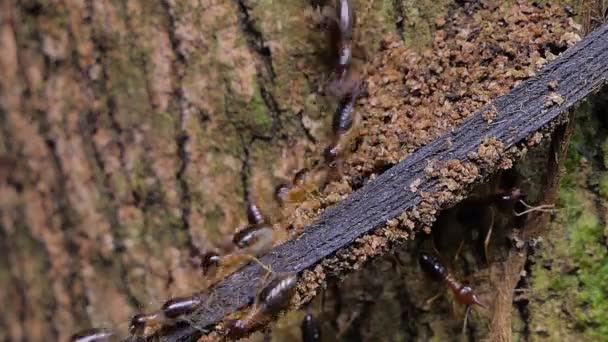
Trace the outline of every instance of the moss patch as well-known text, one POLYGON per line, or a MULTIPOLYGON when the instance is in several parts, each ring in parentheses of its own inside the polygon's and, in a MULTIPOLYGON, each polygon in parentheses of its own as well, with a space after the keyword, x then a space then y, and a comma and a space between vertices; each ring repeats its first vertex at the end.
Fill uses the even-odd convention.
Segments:
POLYGON ((578 125, 569 150, 566 165, 566 174, 561 185, 559 204, 560 209, 557 220, 553 223, 545 240, 533 258, 535 262, 532 268, 533 281, 531 307, 532 316, 530 329, 532 340, 550 338, 564 340, 564 338, 597 340, 608 340, 608 254, 604 241, 604 201, 608 193, 608 178, 603 159, 606 133, 599 121, 587 113, 591 112, 589 105, 584 105, 577 120, 578 125))

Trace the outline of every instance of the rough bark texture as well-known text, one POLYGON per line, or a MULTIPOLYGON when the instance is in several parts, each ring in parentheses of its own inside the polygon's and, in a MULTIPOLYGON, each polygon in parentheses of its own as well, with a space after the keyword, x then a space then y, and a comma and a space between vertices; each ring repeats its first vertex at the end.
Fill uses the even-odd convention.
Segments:
MULTIPOLYGON (((325 146, 333 103, 317 92, 328 70, 325 34, 315 26, 309 2, 229 0, 209 1, 28 0, 0 2, 0 251, 0 302, 12 309, 0 314, 0 340, 65 340, 75 331, 93 326, 110 327, 124 333, 131 314, 156 309, 169 297, 188 294, 207 284, 189 260, 194 250, 205 251, 224 244, 235 228, 246 222, 242 203, 248 187, 269 205, 273 186, 280 179, 287 179, 325 146)), ((434 19, 444 13, 450 1, 363 1, 358 2, 359 37, 355 57, 363 60, 377 50, 382 34, 396 32, 411 46, 425 46, 434 27, 434 19)))

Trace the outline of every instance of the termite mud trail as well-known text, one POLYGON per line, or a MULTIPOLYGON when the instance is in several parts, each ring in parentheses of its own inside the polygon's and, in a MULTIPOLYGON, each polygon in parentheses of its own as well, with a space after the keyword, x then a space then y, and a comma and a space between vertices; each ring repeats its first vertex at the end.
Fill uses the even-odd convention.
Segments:
MULTIPOLYGON (((497 157, 510 160, 518 157, 520 144, 537 132, 543 130, 551 130, 559 121, 562 114, 608 82, 608 25, 604 25, 547 65, 532 78, 522 83, 510 92, 483 108, 459 127, 421 148, 337 205, 328 209, 300 235, 278 246, 260 258, 262 263, 271 267, 273 271, 283 273, 299 273, 315 265, 351 244, 361 236, 385 225, 387 221, 416 208, 424 201, 427 208, 438 210, 455 202, 469 190, 467 186, 455 191, 446 191, 441 177, 430 175, 425 171, 431 159, 438 163, 451 161, 468 165, 479 173, 470 182, 480 181, 498 168, 499 163, 487 164, 477 158, 480 147, 490 138, 503 144, 503 152, 497 157), (484 117, 491 110, 501 119, 491 124, 484 117), (404 191, 413 183, 419 183, 416 191, 404 191), (561 101, 548 101, 558 95, 561 101), (432 197, 436 192, 441 192, 442 197, 432 197)), ((254 297, 266 272, 259 264, 249 264, 211 288, 209 302, 188 319, 199 327, 209 327, 223 319, 226 315, 246 306, 250 298, 254 297)), ((191 324, 180 324, 164 331, 162 335, 153 337, 163 341, 185 341, 203 334, 191 324)), ((307 296, 305 287, 301 287, 296 295, 307 296)), ((427 216, 416 219, 418 226, 426 219, 433 219, 427 216)))

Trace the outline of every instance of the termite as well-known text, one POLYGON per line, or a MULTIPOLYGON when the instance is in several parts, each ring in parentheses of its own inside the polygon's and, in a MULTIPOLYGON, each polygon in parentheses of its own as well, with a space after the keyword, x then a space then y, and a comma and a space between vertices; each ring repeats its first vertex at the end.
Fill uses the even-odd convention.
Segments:
POLYGON ((307 313, 304 317, 301 326, 301 333, 303 342, 321 342, 321 329, 318 322, 311 313, 307 313))
POLYGON ((450 290, 454 295, 457 302, 466 306, 466 311, 463 326, 463 335, 465 330, 468 316, 471 306, 477 305, 485 309, 488 308, 478 297, 474 292, 473 288, 460 282, 449 272, 448 268, 441 263, 436 257, 422 253, 419 257, 419 263, 423 271, 427 273, 434 280, 443 282, 450 290))
POLYGON ((296 172, 292 179, 291 183, 282 183, 278 185, 275 189, 274 193, 275 199, 280 205, 284 204, 288 197, 290 190, 296 186, 301 186, 306 180, 309 170, 310 169, 304 168, 296 172))
POLYGON ((220 265, 221 260, 221 256, 218 253, 214 252, 208 252, 201 257, 201 263, 200 265, 202 269, 204 275, 214 275, 220 265))
POLYGON ((285 307, 289 300, 294 294, 298 278, 296 273, 283 273, 277 275, 261 290, 256 299, 254 304, 243 319, 235 320, 230 320, 226 322, 225 329, 229 338, 238 338, 244 336, 261 325, 267 319, 275 315, 285 307))
POLYGON ((354 12, 349 0, 337 0, 336 11, 336 17, 338 29, 338 60, 336 68, 336 72, 339 79, 343 77, 351 62, 352 58, 352 44, 354 21, 354 12))
POLYGON ((331 144, 325 149, 324 154, 325 161, 329 168, 328 180, 338 179, 342 174, 341 165, 341 158, 344 148, 348 141, 347 137, 347 133, 353 126, 356 120, 354 107, 357 98, 361 90, 361 81, 358 81, 349 92, 341 100, 334 114, 332 122, 332 131, 333 135, 331 144))
POLYGON ((75 334, 70 338, 70 342, 109 342, 114 335, 114 333, 104 329, 92 329, 75 334))
POLYGON ((136 314, 131 320, 129 331, 132 335, 144 335, 147 329, 155 329, 164 324, 170 323, 182 316, 192 313, 200 306, 201 302, 200 298, 197 296, 191 296, 189 297, 185 297, 173 298, 164 303, 160 310, 149 314, 136 314))

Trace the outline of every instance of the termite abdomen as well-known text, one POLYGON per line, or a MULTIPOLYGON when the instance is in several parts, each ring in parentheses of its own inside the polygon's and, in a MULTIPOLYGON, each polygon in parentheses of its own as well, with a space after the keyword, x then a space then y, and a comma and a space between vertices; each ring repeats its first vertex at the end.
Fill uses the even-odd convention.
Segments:
POLYGON ((84 331, 73 335, 70 339, 71 342, 109 342, 114 334, 112 332, 102 329, 89 329, 91 330, 84 331))
POLYGON ((272 247, 273 239, 273 233, 272 226, 265 224, 259 225, 251 225, 233 235, 233 243, 239 248, 254 255, 262 254, 272 247))
POLYGON ((257 224, 261 224, 265 222, 265 218, 262 212, 258 206, 250 200, 247 206, 247 214, 248 222, 253 225, 257 224))
POLYGON ((287 198, 289 192, 291 188, 290 186, 284 183, 282 183, 275 187, 274 195, 277 202, 281 204, 285 202, 287 198))
POLYGON ((354 115, 355 94, 349 94, 341 100, 339 104, 333 117, 332 127, 334 134, 342 135, 348 131, 352 127, 354 120, 354 115))
POLYGON ((146 320, 146 315, 142 314, 138 314, 134 316, 131 319, 129 327, 129 331, 131 334, 138 335, 143 334, 146 325, 147 319, 146 320))
POLYGON ((304 342, 317 342, 321 341, 321 330, 319 325, 317 321, 312 314, 308 313, 305 316, 302 322, 301 328, 302 340, 304 342))
POLYGON ((441 263, 439 261, 436 257, 422 253, 419 258, 419 263, 423 271, 425 272, 436 281, 441 281, 445 280, 447 273, 447 268, 441 263))
POLYGON ((201 257, 201 267, 204 275, 205 274, 209 274, 214 272, 219 266, 221 261, 221 256, 217 253, 213 252, 209 252, 207 253, 201 257))
POLYGON ((176 298, 168 300, 161 308, 165 317, 172 319, 174 319, 180 316, 188 314, 193 312, 200 304, 200 299, 193 297, 187 297, 185 298, 176 298))
POLYGON ((276 313, 282 309, 294 293, 297 280, 297 274, 288 273, 276 277, 267 285, 261 291, 258 298, 258 302, 261 312, 267 315, 271 315, 276 313))

